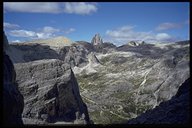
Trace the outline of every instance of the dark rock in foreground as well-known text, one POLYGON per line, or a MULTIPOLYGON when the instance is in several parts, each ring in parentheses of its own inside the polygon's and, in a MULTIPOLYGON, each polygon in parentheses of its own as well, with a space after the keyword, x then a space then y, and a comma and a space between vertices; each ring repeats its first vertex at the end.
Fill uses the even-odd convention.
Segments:
POLYGON ((168 101, 163 102, 158 106, 152 110, 148 110, 147 112, 142 114, 136 118, 128 121, 128 124, 189 124, 190 120, 190 104, 189 106, 190 100, 189 94, 190 86, 190 78, 189 78, 181 85, 177 93, 173 98, 168 101))
POLYGON ((25 63, 21 63, 15 64, 16 74, 17 72, 17 81, 19 85, 19 88, 24 97, 25 107, 24 106, 23 118, 25 118, 25 123, 28 124, 26 117, 28 120, 33 119, 38 123, 52 123, 60 121, 67 122, 78 122, 79 119, 84 120, 80 123, 84 124, 89 123, 89 118, 87 108, 85 104, 82 100, 79 91, 78 84, 72 70, 71 69, 69 64, 65 64, 61 61, 57 59, 51 59, 45 60, 36 61, 25 63))
POLYGON ((22 120, 21 115, 23 111, 24 106, 24 102, 23 97, 19 91, 18 92, 17 84, 15 81, 16 74, 15 73, 13 65, 9 57, 9 56, 4 53, 3 57, 4 59, 4 72, 3 77, 4 75, 3 90, 3 121, 5 126, 19 125, 23 125, 23 124, 22 120))
POLYGON ((6 51, 8 48, 9 47, 7 38, 6 37, 4 33, 4 40, 3 45, 4 43, 3 60, 3 120, 4 126, 10 126, 23 125, 23 122, 21 117, 22 111, 23 113, 24 103, 23 97, 21 94, 18 89, 16 81, 16 75, 13 64, 9 57, 6 53, 6 51))

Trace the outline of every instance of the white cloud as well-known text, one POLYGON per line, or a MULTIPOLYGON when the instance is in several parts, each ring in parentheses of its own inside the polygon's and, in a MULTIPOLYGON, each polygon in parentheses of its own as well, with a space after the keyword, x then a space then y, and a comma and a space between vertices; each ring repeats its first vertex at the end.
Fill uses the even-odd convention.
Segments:
POLYGON ((43 29, 43 32, 46 33, 51 33, 58 32, 60 30, 49 26, 45 26, 43 29))
POLYGON ((16 43, 22 42, 19 40, 12 40, 14 41, 10 41, 16 43))
POLYGON ((73 29, 75 28, 71 28, 69 29, 65 31, 63 31, 67 34, 71 33, 77 30, 73 29))
POLYGON ((33 39, 44 39, 53 37, 56 35, 53 33, 58 32, 61 30, 48 26, 44 26, 46 27, 43 27, 41 31, 38 32, 25 30, 11 30, 9 34, 10 35, 16 37, 25 37, 33 39))
POLYGON ((89 14, 97 11, 97 9, 96 4, 92 3, 80 2, 56 2, 58 3, 54 2, 4 2, 4 12, 20 12, 37 13, 67 13, 82 14, 89 14))
POLYGON ((4 28, 11 29, 19 28, 20 26, 16 24, 13 24, 5 22, 3 24, 4 28))
POLYGON ((59 3, 51 2, 52 3, 48 2, 50 3, 46 2, 4 2, 4 9, 7 13, 8 11, 15 12, 23 12, 38 13, 56 13, 60 12, 60 10, 59 3))
POLYGON ((156 35, 156 39, 160 41, 163 40, 168 40, 172 37, 166 33, 159 33, 156 35))
POLYGON ((104 40, 113 42, 114 43, 117 45, 124 44, 130 41, 145 41, 149 43, 162 42, 169 42, 174 40, 175 39, 166 33, 158 33, 156 34, 151 31, 147 32, 137 32, 133 30, 136 27, 132 26, 124 26, 113 30, 108 30, 106 31, 106 35, 104 40))
POLYGON ((82 2, 69 2, 71 3, 67 2, 65 4, 64 12, 68 13, 83 14, 89 14, 97 11, 97 8, 95 4, 82 2))
POLYGON ((181 26, 181 24, 174 23, 170 23, 166 22, 168 23, 163 23, 156 27, 157 32, 158 31, 161 31, 171 29, 180 28, 181 26))
POLYGON ((37 35, 33 38, 41 39, 44 39, 53 37, 54 35, 51 33, 46 33, 40 32, 35 34, 37 35))
POLYGON ((36 33, 32 31, 22 30, 11 30, 9 34, 12 36, 17 37, 35 37, 36 35, 36 33))

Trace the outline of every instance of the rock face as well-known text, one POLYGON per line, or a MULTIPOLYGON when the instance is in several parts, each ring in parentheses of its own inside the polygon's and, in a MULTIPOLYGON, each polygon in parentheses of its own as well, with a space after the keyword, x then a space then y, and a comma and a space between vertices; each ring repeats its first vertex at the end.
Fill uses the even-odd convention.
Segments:
MULTIPOLYGON (((5 126, 23 125, 21 124, 23 124, 22 120, 21 115, 23 111, 24 103, 23 97, 19 91, 17 86, 16 79, 16 75, 13 64, 12 63, 8 55, 7 56, 5 52, 3 52, 3 66, 4 64, 3 71, 3 122, 5 126)), ((7 48, 8 44, 8 43, 6 38, 4 34, 4 46, 6 45, 7 48)))
POLYGON ((21 58, 25 61, 19 61, 17 56, 16 58, 14 54, 15 53, 19 53, 15 51, 11 56, 12 56, 14 63, 28 62, 37 60, 46 59, 57 59, 59 58, 58 53, 54 50, 49 47, 51 46, 47 46, 39 44, 15 44, 11 45, 11 47, 20 51, 21 51, 20 58, 21 58))
POLYGON ((136 118, 128 121, 128 124, 189 124, 190 122, 190 112, 189 114, 190 108, 190 92, 189 94, 190 86, 190 79, 187 79, 179 88, 179 89, 176 95, 169 100, 165 102, 163 102, 158 106, 157 107, 142 114, 136 118))
POLYGON ((88 62, 87 56, 89 52, 86 48, 81 45, 77 45, 75 44, 72 46, 68 47, 64 47, 60 50, 59 55, 59 59, 65 61, 63 62, 67 63, 71 65, 71 67, 77 66, 81 67, 86 65, 88 62))
POLYGON ((93 52, 94 51, 94 47, 91 43, 84 41, 75 41, 77 42, 73 44, 76 45, 80 45, 86 49, 90 52, 93 52))
POLYGON ((69 65, 57 59, 51 59, 47 60, 42 60, 24 63, 15 64, 16 74, 17 72, 17 81, 19 85, 19 89, 24 97, 24 101, 25 105, 23 115, 22 115, 26 122, 24 123, 28 124, 27 120, 37 120, 36 123, 53 123, 59 121, 69 122, 73 122, 80 118, 84 120, 84 123, 89 123, 89 118, 86 106, 83 102, 79 93, 78 84, 74 75, 69 65))
POLYGON ((99 45, 103 43, 103 42, 99 34, 96 34, 92 39, 91 44, 94 45, 99 45))
POLYGON ((100 62, 93 52, 91 52, 88 57, 89 58, 89 62, 95 64, 100 64, 100 62))
POLYGON ((26 44, 12 44, 11 47, 13 49, 11 52, 11 59, 12 59, 14 63, 20 63, 33 61, 47 59, 58 59, 62 60, 71 65, 71 67, 78 66, 84 66, 88 61, 87 56, 90 51, 85 47, 87 46, 89 47, 88 43, 86 46, 85 46, 81 44, 74 44, 70 46, 64 46, 58 49, 53 49, 49 46, 47 45, 28 43, 30 44, 24 43, 26 44), (13 54, 16 53, 18 54, 13 54))
POLYGON ((108 42, 104 42, 106 43, 103 43, 99 45, 94 45, 94 51, 98 53, 104 53, 104 54, 116 51, 116 46, 113 44, 108 42))

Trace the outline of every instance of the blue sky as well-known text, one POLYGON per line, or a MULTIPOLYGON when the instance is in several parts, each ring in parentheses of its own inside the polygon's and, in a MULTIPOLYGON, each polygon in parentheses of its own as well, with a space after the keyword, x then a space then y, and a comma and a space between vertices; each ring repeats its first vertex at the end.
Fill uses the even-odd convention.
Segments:
POLYGON ((4 31, 5 31, 9 41, 13 41, 17 42, 21 41, 37 39, 43 39, 50 38, 58 36, 64 36, 74 41, 78 41, 82 40, 90 42, 95 33, 99 33, 105 42, 109 41, 117 45, 121 45, 133 40, 138 41, 144 41, 153 43, 156 42, 171 42, 181 40, 185 40, 189 39, 189 3, 185 2, 150 2, 135 2, 137 3, 129 2, 100 2, 96 3, 91 2, 65 3, 67 2, 55 3, 49 3, 41 2, 37 3, 23 2, 18 2, 14 3, 8 2, 4 2, 4 31))

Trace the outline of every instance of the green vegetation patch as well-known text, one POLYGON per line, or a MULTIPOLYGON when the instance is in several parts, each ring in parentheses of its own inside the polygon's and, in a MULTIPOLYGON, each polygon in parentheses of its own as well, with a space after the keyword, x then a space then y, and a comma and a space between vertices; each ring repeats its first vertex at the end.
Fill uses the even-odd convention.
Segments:
POLYGON ((111 94, 111 96, 119 99, 126 99, 131 97, 132 93, 128 92, 118 92, 111 94))
POLYGON ((82 76, 77 75, 77 80, 80 86, 80 87, 85 88, 89 90, 89 89, 91 90, 100 89, 104 87, 105 87, 105 83, 107 82, 105 78, 104 79, 104 74, 100 73, 96 73, 98 72, 90 74, 86 74, 80 75, 82 76))

